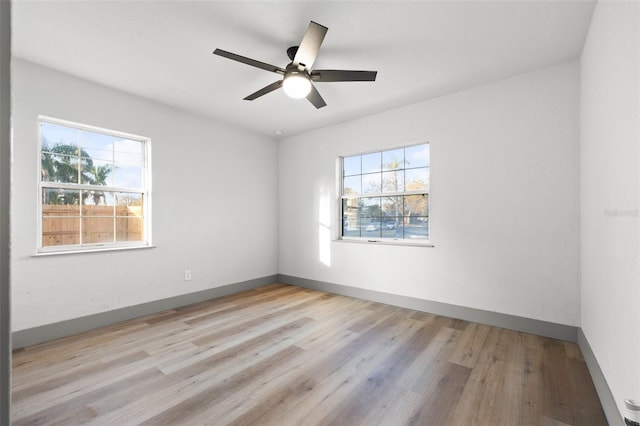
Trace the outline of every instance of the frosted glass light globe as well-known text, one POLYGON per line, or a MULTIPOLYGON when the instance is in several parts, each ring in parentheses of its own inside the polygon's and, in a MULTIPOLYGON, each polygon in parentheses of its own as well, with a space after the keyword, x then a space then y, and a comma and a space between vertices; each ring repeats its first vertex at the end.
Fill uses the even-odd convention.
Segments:
POLYGON ((309 79, 305 74, 299 73, 292 73, 285 76, 283 83, 283 89, 288 96, 296 99, 303 98, 307 96, 311 90, 311 83, 309 79))

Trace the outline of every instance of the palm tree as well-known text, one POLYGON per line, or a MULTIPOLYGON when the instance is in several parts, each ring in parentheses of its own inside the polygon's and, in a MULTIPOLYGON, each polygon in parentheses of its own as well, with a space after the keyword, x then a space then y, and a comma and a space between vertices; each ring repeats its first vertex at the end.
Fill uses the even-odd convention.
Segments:
MULTIPOLYGON (((106 185, 106 181, 109 175, 112 171, 112 165, 95 166, 93 160, 87 152, 74 145, 59 143, 50 148, 47 140, 45 140, 42 148, 41 165, 42 181, 69 183, 79 183, 95 185, 106 185)), ((78 204, 80 200, 75 191, 65 193, 65 197, 56 197, 43 200, 46 204, 52 203, 59 204, 78 204)), ((98 191, 92 194, 93 201, 97 205, 104 196, 104 192, 98 191)), ((89 195, 85 192, 81 192, 83 200, 89 195)))
MULTIPOLYGON (((108 177, 112 170, 112 165, 103 165, 101 166, 93 166, 88 169, 90 176, 88 176, 88 182, 92 185, 106 185, 106 181, 108 177)), ((101 199, 104 199, 105 195, 103 191, 92 191, 92 197, 95 205, 99 205, 101 199)))

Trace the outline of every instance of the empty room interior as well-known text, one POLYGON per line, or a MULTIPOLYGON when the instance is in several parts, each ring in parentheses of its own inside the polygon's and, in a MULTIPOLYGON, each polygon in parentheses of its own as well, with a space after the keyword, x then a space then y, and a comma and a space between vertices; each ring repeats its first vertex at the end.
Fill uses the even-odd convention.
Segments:
POLYGON ((203 424, 470 425, 639 425, 640 419, 640 2, 616 0, 484 1, 2 1, 0 200, 2 204, 0 424, 199 425, 203 424))

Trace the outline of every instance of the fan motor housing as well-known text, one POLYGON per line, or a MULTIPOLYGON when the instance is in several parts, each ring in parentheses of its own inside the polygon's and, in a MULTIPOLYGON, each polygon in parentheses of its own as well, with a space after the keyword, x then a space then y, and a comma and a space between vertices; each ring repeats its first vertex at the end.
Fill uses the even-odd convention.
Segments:
POLYGON ((309 76, 308 72, 307 71, 302 64, 300 65, 296 65, 292 63, 291 63, 286 66, 285 71, 285 75, 294 74, 303 74, 307 76, 309 76))
POLYGON ((293 61, 297 52, 299 48, 299 46, 292 46, 287 49, 287 55, 291 61, 293 61))

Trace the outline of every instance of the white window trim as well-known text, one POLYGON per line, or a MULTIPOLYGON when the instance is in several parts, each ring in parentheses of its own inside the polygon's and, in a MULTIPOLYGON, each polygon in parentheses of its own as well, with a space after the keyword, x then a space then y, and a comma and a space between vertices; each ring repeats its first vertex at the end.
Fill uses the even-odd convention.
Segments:
MULTIPOLYGON (((152 208, 151 149, 151 139, 147 137, 79 123, 43 115, 39 115, 37 123, 38 127, 38 145, 36 162, 37 166, 37 192, 36 197, 37 213, 37 236, 35 256, 41 256, 61 254, 71 254, 93 252, 124 250, 147 248, 153 248, 152 241, 152 208), (42 181, 41 126, 42 122, 60 125, 73 128, 106 134, 118 137, 140 141, 144 143, 145 167, 143 178, 144 182, 143 196, 145 201, 143 211, 145 240, 137 242, 121 242, 84 244, 60 246, 42 246, 42 190, 47 187, 81 189, 96 189, 91 185, 44 182, 42 181)), ((131 192, 133 188, 109 187, 109 190, 131 192)))
MULTIPOLYGON (((375 153, 427 144, 431 150, 431 142, 427 141, 420 141, 412 143, 349 154, 343 154, 339 155, 336 161, 336 190, 338 195, 337 202, 336 228, 337 233, 333 241, 347 243, 385 245, 401 246, 424 247, 432 248, 436 246, 431 241, 431 214, 429 214, 429 239, 416 239, 384 238, 351 237, 342 235, 343 229, 343 211, 342 205, 343 199, 354 198, 363 198, 363 194, 355 195, 348 194, 343 196, 344 187, 343 162, 345 157, 375 153)), ((367 193, 365 197, 376 197, 406 195, 421 195, 425 193, 429 195, 429 212, 431 212, 431 177, 429 177, 429 191, 386 192, 382 193, 367 193)))

